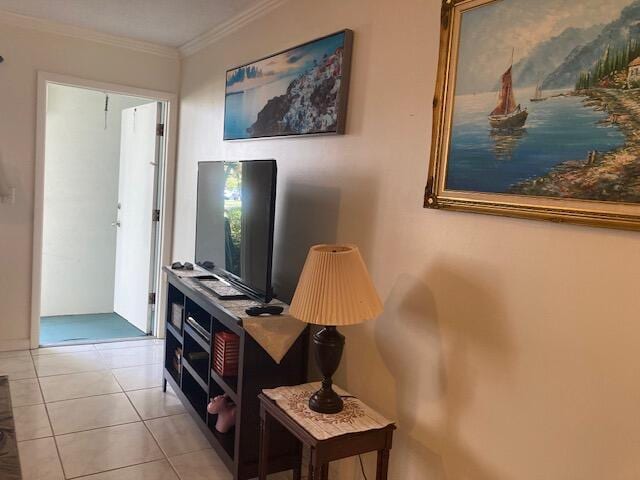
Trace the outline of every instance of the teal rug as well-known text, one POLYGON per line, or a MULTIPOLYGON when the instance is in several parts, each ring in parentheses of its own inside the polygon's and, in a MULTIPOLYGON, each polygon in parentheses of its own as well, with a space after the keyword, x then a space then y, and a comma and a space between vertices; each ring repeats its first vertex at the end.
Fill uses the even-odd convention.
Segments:
POLYGON ((68 341, 80 341, 84 340, 93 341, 143 336, 147 334, 135 327, 118 314, 114 313, 70 315, 41 317, 40 340, 41 345, 53 344, 68 341))

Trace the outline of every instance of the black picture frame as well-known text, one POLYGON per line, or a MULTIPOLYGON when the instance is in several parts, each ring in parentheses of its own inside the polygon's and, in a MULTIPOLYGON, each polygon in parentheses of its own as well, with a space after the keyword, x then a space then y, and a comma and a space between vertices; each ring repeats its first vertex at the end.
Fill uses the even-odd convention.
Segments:
MULTIPOLYGON (((353 31, 348 28, 335 32, 238 66, 228 69, 225 76, 225 101, 223 131, 223 141, 233 141, 304 136, 337 135, 345 134, 346 127, 348 99, 351 73, 351 66, 353 51, 353 31), (279 95, 269 98, 256 114, 255 121, 248 129, 243 123, 242 128, 230 127, 232 111, 236 106, 231 105, 234 96, 245 95, 245 91, 236 91, 230 90, 229 78, 236 72, 246 72, 253 67, 257 70, 256 64, 263 64, 270 59, 274 63, 277 59, 282 60, 296 51, 310 51, 316 45, 342 35, 343 36, 342 47, 342 58, 340 62, 340 85, 334 101, 331 105, 335 110, 335 122, 327 128, 315 128, 299 131, 280 126, 281 132, 265 127, 260 131, 259 127, 254 128, 255 133, 250 132, 258 122, 258 115, 262 113, 269 102, 276 101, 287 94, 289 87, 279 95), (246 135, 239 134, 240 131, 246 131, 246 135)), ((296 80, 307 75, 310 71, 306 71, 291 80, 296 80)), ((238 116, 239 112, 233 110, 233 114, 238 116)), ((277 110, 277 114, 281 113, 282 109, 277 110)), ((279 123, 278 119, 271 119, 279 123)), ((283 98, 282 103, 288 100, 283 98)), ((266 112, 264 118, 268 118, 266 112)))

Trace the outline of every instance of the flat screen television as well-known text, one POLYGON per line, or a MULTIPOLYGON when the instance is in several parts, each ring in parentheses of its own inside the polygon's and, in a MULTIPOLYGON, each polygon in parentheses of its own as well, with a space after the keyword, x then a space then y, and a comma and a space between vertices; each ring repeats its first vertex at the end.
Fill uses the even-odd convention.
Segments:
POLYGON ((266 303, 273 298, 271 280, 277 167, 275 160, 199 162, 198 174, 195 263, 223 279, 249 296, 266 303))

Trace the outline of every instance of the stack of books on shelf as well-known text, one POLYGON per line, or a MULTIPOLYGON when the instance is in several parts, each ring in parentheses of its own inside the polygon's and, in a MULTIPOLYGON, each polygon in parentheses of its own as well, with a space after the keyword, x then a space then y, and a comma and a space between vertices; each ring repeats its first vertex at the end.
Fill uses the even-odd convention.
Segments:
POLYGON ((201 351, 197 351, 199 352, 191 352, 186 354, 187 359, 188 361, 191 365, 195 365, 201 362, 203 362, 208 363, 209 359, 209 357, 208 353, 201 351))

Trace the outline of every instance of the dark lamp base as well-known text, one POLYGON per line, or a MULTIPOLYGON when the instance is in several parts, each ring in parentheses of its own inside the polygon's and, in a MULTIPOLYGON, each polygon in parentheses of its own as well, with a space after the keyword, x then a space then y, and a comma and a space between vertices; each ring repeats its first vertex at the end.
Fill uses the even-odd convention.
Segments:
POLYGON ((328 390, 320 389, 311 396, 309 400, 309 405, 310 409, 318 413, 331 414, 339 413, 343 410, 344 404, 342 399, 333 389, 329 388, 328 390))
POLYGON ((316 360, 323 377, 322 388, 312 395, 309 401, 309 405, 310 409, 316 412, 326 414, 335 414, 341 412, 344 406, 343 400, 332 388, 332 376, 338 368, 341 358, 345 341, 345 337, 338 332, 335 326, 329 326, 316 333, 313 337, 313 341, 315 345, 315 352, 316 360))

